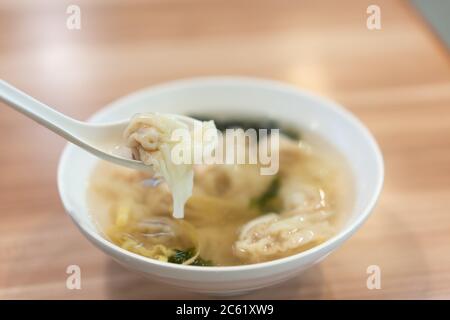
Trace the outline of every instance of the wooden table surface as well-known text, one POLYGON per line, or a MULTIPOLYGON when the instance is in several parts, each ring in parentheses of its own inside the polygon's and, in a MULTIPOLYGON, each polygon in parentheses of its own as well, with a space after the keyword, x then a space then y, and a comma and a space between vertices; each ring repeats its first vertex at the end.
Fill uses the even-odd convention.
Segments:
MULTIPOLYGON (((66 25, 68 1, 23 1, 3 0, 0 5, 0 77, 73 117, 84 119, 104 105, 128 93, 156 83, 187 77, 206 75, 245 75, 277 79, 314 91, 338 101, 357 115, 373 132, 384 154, 386 173, 384 189, 377 208, 362 228, 341 248, 324 261, 301 276, 273 289, 262 290, 242 297, 250 299, 419 298, 450 298, 450 66, 448 53, 423 20, 406 1, 378 1, 223 0, 77 1, 82 13, 81 30, 67 30, 66 25), (381 7, 382 30, 368 30, 366 26, 366 8, 374 2, 381 7), (378 265, 381 269, 381 290, 368 290, 366 285, 368 265, 378 265)), ((185 292, 143 279, 119 266, 88 242, 79 232, 64 212, 56 189, 56 166, 65 141, 2 104, 0 110, 0 298, 125 299, 204 298, 200 295, 185 292), (66 290, 66 267, 73 264, 80 265, 82 273, 82 290, 66 290)))

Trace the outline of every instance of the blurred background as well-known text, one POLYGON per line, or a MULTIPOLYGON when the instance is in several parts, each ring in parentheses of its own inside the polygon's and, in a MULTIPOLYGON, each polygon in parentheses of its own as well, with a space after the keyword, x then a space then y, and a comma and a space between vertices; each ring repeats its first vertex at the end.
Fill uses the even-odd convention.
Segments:
MULTIPOLYGON (((151 0, 46 1, 0 0, 0 77, 62 112, 79 119, 85 119, 105 105, 122 96, 151 85, 181 78, 212 75, 242 75, 280 80, 336 100, 357 115, 372 131, 384 153, 386 172, 384 191, 374 214, 356 235, 328 259, 302 276, 273 290, 264 290, 242 297, 247 299, 352 298, 450 298, 450 128, 450 59, 445 41, 449 33, 449 1, 363 0, 326 1, 276 0, 151 0), (368 290, 366 286, 368 265, 380 265, 382 272, 382 290, 368 290), (77 4, 81 13, 81 29, 67 29, 67 7, 77 4), (378 5, 381 15, 381 28, 372 30, 367 27, 369 5, 378 5)), ((121 268, 87 242, 64 213, 56 188, 56 166, 65 141, 0 103, 0 298, 62 298, 66 299, 97 298, 205 298, 148 281, 121 268), (66 267, 72 264, 80 265, 82 272, 82 290, 66 290, 66 267)))

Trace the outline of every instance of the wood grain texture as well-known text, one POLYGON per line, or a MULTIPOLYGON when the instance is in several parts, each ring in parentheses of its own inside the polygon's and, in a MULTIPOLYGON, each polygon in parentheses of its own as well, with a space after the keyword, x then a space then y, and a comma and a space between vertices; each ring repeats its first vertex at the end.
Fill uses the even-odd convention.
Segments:
MULTIPOLYGON (((113 100, 138 89, 163 81, 193 76, 233 74, 264 77, 281 80, 317 92, 340 102, 362 119, 376 137, 384 154, 386 169, 385 186, 377 208, 365 225, 343 247, 305 274, 274 289, 259 291, 242 297, 247 299, 420 298, 450 299, 450 67, 448 53, 406 1, 376 1, 382 11, 382 30, 370 32, 366 27, 366 7, 374 1, 225 0, 77 1, 82 11, 82 30, 70 31, 65 28, 67 1, 17 1, 7 0, 0 3, 0 77, 73 117, 83 119, 113 100), (366 268, 374 263, 382 269, 382 290, 366 289, 366 268)), ((59 156, 65 141, 5 106, 0 104, 0 299, 55 298, 67 299, 120 298, 130 299, 205 298, 148 281, 120 267, 94 247, 80 234, 63 210, 56 190, 56 169, 59 156), (65 269, 73 263, 82 268, 82 290, 67 290, 65 269)))

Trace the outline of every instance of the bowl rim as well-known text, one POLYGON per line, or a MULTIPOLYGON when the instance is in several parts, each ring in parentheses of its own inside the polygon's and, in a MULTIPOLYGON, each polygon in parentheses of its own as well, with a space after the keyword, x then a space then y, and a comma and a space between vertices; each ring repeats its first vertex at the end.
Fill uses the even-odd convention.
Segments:
POLYGON ((361 212, 352 223, 339 230, 337 234, 320 244, 303 252, 270 261, 244 265, 232 266, 194 266, 170 263, 148 258, 126 250, 116 245, 102 236, 99 231, 95 232, 87 228, 74 217, 71 212, 70 203, 63 180, 63 174, 69 161, 70 151, 76 147, 68 142, 65 146, 60 157, 57 172, 57 182, 58 190, 64 209, 80 230, 92 241, 96 241, 104 252, 104 247, 142 263, 152 264, 165 268, 182 271, 209 272, 233 272, 254 270, 270 268, 309 256, 312 256, 329 247, 331 252, 333 244, 340 245, 355 233, 367 219, 373 210, 382 190, 384 179, 384 163, 381 151, 375 139, 363 123, 354 115, 339 104, 329 99, 309 91, 281 81, 254 77, 240 76, 201 76, 169 81, 159 84, 149 86, 126 95, 117 99, 103 107, 88 118, 89 122, 95 121, 105 113, 111 112, 122 107, 123 103, 138 100, 150 93, 157 94, 166 91, 177 90, 183 88, 216 85, 233 85, 258 87, 259 89, 274 90, 284 93, 292 94, 312 100, 326 108, 331 109, 336 113, 350 122, 363 136, 372 152, 379 174, 376 179, 375 191, 371 196, 361 212))

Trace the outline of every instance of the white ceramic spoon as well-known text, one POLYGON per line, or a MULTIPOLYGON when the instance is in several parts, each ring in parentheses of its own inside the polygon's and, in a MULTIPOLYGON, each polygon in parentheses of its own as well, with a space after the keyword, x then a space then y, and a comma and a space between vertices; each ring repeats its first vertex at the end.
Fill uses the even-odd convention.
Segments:
MULTIPOLYGON (((40 102, 4 81, 0 79, 0 100, 20 112, 56 133, 71 142, 77 145, 100 158, 114 163, 120 165, 139 170, 149 171, 150 167, 142 162, 120 156, 113 152, 115 146, 118 146, 124 143, 123 133, 130 120, 128 119, 112 123, 89 123, 76 120, 61 113, 40 102)), ((180 115, 174 115, 179 120, 191 126, 198 120, 180 115)))

